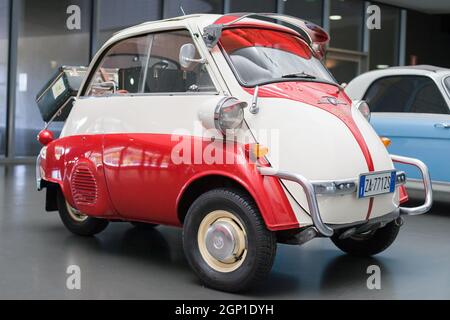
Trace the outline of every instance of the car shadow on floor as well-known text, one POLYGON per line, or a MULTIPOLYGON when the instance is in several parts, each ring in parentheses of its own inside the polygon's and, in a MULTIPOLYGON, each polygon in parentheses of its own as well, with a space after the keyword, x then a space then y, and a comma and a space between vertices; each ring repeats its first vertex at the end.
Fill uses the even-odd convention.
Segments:
MULTIPOLYGON (((292 263, 299 268, 299 272, 294 274, 284 273, 290 268, 274 268, 267 279, 262 281, 252 289, 248 291, 228 296, 232 298, 258 298, 262 299, 274 297, 292 296, 293 292, 299 299, 303 296, 311 296, 311 292, 319 292, 325 296, 350 288, 360 287, 362 291, 367 289, 366 285, 368 277, 367 267, 373 265, 379 266, 382 271, 383 286, 390 286, 390 271, 381 258, 358 258, 343 254, 338 256, 322 250, 308 251, 301 261, 291 261, 289 256, 280 257, 280 264, 287 263, 292 263), (314 278, 311 282, 311 273, 315 268, 314 278)), ((177 275, 181 272, 189 275, 182 280, 187 281, 203 290, 207 290, 191 270, 184 256, 182 245, 181 230, 167 228, 143 229, 130 227, 126 228, 119 226, 97 237, 88 238, 69 236, 66 240, 64 245, 75 254, 80 255, 90 252, 92 256, 99 255, 107 255, 116 258, 127 258, 147 264, 151 267, 158 267, 173 272, 177 275)), ((281 254, 287 254, 284 250, 281 254)), ((214 290, 210 293, 214 296, 214 290)))
POLYGON ((71 246, 76 250, 81 252, 87 250, 96 254, 107 255, 112 255, 116 257, 124 257, 137 260, 154 265, 160 265, 164 264, 167 268, 173 267, 180 268, 188 268, 188 264, 183 255, 178 253, 182 251, 181 232, 178 236, 172 229, 167 232, 167 228, 161 232, 158 228, 152 229, 145 229, 135 228, 131 226, 128 228, 116 228, 112 231, 103 233, 96 237, 84 238, 73 235, 66 239, 68 244, 76 242, 76 245, 71 246), (167 233, 170 233, 170 241, 166 240, 167 233))

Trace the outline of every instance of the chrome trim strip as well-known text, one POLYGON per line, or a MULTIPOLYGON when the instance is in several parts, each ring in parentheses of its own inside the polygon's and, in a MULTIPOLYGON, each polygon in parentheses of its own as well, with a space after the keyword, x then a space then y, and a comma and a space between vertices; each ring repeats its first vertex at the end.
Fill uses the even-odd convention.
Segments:
POLYGON ((326 181, 311 181, 314 187, 316 195, 322 195, 335 196, 351 194, 356 193, 358 185, 357 179, 347 179, 349 180, 326 181))
POLYGON ((291 181, 300 184, 304 191, 307 199, 308 205, 313 223, 318 232, 322 235, 327 237, 331 237, 334 233, 333 229, 324 224, 321 217, 318 205, 315 189, 313 183, 303 176, 299 174, 295 174, 276 170, 272 168, 266 167, 258 167, 259 171, 261 175, 266 176, 273 176, 283 180, 291 181))
POLYGON ((40 171, 40 165, 41 155, 39 154, 36 159, 35 166, 36 182, 37 190, 40 191, 42 190, 42 177, 40 171))
POLYGON ((414 166, 418 168, 421 172, 425 191, 425 201, 423 205, 411 208, 404 207, 400 207, 400 215, 418 215, 423 214, 427 212, 431 209, 433 202, 433 197, 432 184, 428 169, 426 165, 421 161, 417 159, 400 156, 395 155, 391 155, 392 161, 395 162, 414 166))
POLYGON ((150 93, 140 93, 118 94, 107 94, 99 96, 82 96, 76 99, 82 100, 89 99, 114 98, 118 98, 137 97, 158 97, 181 96, 216 96, 220 95, 219 91, 197 92, 191 92, 172 92, 150 93))

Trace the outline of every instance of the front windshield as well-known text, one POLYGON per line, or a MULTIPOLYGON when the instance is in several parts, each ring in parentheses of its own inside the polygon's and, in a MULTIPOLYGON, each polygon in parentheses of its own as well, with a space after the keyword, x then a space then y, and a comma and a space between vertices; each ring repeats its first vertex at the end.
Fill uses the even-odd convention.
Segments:
POLYGON ((285 32, 266 29, 254 28, 233 28, 224 30, 220 41, 222 46, 228 55, 235 71, 241 82, 246 86, 254 86, 265 83, 280 81, 286 81, 290 79, 313 81, 323 81, 337 83, 328 71, 323 65, 320 60, 314 57, 309 46, 299 37, 293 34, 285 32))

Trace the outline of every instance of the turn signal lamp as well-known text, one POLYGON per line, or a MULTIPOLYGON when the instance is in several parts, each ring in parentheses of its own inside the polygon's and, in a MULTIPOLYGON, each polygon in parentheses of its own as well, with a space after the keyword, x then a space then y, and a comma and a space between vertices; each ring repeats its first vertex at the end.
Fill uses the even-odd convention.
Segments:
POLYGON ((266 156, 269 152, 269 151, 268 147, 263 146, 259 144, 249 144, 245 146, 245 148, 246 150, 250 159, 254 159, 257 160, 262 158, 266 156))
POLYGON ((381 140, 382 142, 386 148, 391 145, 391 139, 385 137, 381 137, 381 140))

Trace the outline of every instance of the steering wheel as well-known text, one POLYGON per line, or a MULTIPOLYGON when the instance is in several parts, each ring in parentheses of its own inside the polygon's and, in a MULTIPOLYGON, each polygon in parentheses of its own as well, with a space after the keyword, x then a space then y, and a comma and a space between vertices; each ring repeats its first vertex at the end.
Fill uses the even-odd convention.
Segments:
POLYGON ((169 66, 169 62, 165 60, 163 60, 156 63, 151 66, 151 68, 153 74, 157 67, 162 72, 164 72, 169 66))

